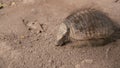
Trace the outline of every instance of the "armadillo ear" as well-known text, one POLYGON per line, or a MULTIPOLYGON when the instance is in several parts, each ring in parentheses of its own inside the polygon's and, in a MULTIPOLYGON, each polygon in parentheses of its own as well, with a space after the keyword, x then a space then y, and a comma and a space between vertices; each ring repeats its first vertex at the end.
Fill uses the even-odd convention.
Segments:
POLYGON ((58 30, 57 37, 57 45, 61 45, 65 42, 67 33, 68 33, 68 29, 67 26, 63 23, 61 23, 58 30))

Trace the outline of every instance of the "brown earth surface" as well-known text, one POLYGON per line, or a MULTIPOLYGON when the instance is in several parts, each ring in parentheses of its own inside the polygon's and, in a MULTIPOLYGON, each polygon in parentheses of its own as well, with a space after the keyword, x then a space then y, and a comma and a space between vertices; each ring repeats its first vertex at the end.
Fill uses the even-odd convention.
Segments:
POLYGON ((3 8, 0 8, 0 68, 120 68, 120 41, 119 39, 116 41, 109 44, 105 46, 97 47, 92 47, 74 48, 67 46, 58 47, 54 45, 56 41, 55 38, 56 32, 60 23, 62 23, 62 20, 71 12, 77 9, 86 7, 93 7, 99 9, 103 11, 108 14, 110 18, 117 23, 120 24, 120 1, 118 0, 0 0, 0 3, 3 4, 3 8))

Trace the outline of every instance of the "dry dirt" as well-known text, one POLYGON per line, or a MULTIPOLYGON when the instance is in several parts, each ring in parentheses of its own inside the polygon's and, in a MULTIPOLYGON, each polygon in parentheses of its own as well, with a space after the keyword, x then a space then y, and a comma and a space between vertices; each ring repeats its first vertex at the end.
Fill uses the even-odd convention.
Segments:
POLYGON ((71 12, 77 9, 85 7, 94 7, 103 11, 107 14, 109 15, 109 17, 117 23, 120 24, 120 1, 118 0, 0 0, 0 3, 4 4, 3 8, 0 9, 0 68, 120 68, 120 41, 119 39, 116 41, 109 44, 105 46, 97 47, 93 47, 73 48, 68 46, 64 46, 60 47, 55 46, 55 37, 57 29, 59 25, 66 16, 71 12))

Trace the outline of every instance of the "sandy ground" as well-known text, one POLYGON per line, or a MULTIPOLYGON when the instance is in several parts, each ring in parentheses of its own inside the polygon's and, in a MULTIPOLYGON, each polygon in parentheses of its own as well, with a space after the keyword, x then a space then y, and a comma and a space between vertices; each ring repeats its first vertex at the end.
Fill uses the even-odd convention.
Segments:
POLYGON ((64 46, 60 47, 55 46, 55 36, 59 25, 66 16, 71 12, 77 9, 85 7, 94 7, 103 11, 107 13, 112 20, 119 24, 120 24, 120 1, 118 0, 0 0, 0 3, 2 3, 6 5, 1 9, 0 10, 0 68, 120 68, 120 41, 119 39, 116 41, 109 44, 105 46, 97 47, 93 47, 73 48, 68 46, 64 46))

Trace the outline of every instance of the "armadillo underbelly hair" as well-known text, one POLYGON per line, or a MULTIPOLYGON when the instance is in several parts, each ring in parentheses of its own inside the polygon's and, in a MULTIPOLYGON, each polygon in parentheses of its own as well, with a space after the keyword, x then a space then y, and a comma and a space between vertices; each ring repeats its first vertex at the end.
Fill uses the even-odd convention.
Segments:
POLYGON ((64 22, 70 30, 70 37, 73 39, 80 40, 84 40, 97 39, 106 38, 110 36, 114 33, 114 25, 111 19, 107 16, 106 15, 106 14, 98 10, 87 8, 85 9, 81 9, 76 11, 72 13, 67 17, 65 18, 64 22))

